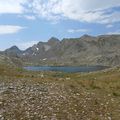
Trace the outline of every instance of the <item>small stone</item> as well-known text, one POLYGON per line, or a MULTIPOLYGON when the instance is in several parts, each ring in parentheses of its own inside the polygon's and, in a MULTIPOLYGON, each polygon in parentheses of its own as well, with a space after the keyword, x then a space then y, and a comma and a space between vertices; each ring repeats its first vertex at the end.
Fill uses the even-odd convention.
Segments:
POLYGON ((112 120, 112 118, 110 117, 108 117, 108 120, 112 120))
POLYGON ((1 113, 0 115, 0 119, 2 117, 1 113))

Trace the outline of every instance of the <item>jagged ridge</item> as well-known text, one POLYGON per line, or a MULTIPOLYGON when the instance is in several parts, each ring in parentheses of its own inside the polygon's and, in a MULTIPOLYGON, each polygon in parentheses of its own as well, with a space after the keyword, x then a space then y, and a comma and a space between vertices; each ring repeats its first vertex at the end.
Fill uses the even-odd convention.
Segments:
POLYGON ((85 35, 80 38, 73 38, 65 39, 61 40, 61 41, 56 38, 53 37, 46 42, 40 42, 37 44, 29 48, 24 51, 19 50, 16 46, 11 47, 11 48, 4 51, 5 54, 9 56, 16 57, 20 59, 21 59, 24 64, 41 65, 110 65, 108 66, 120 65, 120 35, 103 35, 95 37, 87 35, 85 35))

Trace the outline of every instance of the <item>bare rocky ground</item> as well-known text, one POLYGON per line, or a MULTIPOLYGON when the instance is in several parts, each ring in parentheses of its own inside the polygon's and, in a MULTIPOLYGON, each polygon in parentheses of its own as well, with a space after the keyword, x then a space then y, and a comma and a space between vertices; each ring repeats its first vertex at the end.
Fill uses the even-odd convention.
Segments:
POLYGON ((28 72, 20 70, 12 70, 4 68, 0 68, 0 120, 120 120, 120 70, 118 69, 107 71, 93 73, 83 74, 78 73, 70 74, 64 73, 46 72, 42 73, 38 72, 28 72))

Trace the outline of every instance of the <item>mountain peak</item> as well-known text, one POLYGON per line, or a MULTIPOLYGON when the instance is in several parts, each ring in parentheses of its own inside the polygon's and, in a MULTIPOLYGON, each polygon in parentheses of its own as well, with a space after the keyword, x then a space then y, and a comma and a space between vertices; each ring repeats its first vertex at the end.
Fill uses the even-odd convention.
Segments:
POLYGON ((59 39, 55 37, 51 37, 48 41, 49 42, 59 42, 59 39))
POLYGON ((89 41, 96 40, 96 37, 88 35, 89 34, 86 34, 81 37, 79 38, 82 40, 89 41))
POLYGON ((9 48, 4 51, 8 53, 10 52, 11 53, 12 52, 17 53, 21 53, 21 51, 17 46, 13 46, 9 48))
POLYGON ((83 34, 85 35, 81 36, 81 38, 84 38, 93 37, 87 34, 83 34))
POLYGON ((20 50, 17 46, 13 46, 10 48, 8 49, 15 50, 20 50))

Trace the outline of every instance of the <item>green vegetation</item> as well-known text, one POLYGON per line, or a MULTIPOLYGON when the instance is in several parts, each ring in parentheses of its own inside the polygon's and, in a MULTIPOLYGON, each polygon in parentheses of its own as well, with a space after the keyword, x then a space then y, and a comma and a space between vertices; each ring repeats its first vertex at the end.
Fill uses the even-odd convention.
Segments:
POLYGON ((119 120, 120 118, 120 69, 118 68, 111 69, 99 72, 87 73, 73 73, 51 72, 35 72, 27 71, 20 69, 16 68, 12 68, 4 65, 0 65, 0 119, 3 120, 31 120, 119 120))

